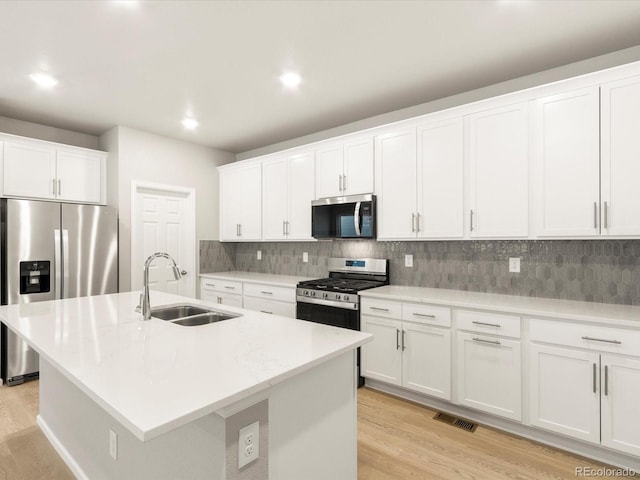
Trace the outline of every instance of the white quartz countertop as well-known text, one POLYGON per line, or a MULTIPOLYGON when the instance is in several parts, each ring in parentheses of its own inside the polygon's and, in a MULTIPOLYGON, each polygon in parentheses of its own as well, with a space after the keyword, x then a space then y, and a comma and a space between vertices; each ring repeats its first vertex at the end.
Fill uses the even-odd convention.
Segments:
MULTIPOLYGON (((118 294, 5 306, 0 307, 0 319, 24 339, 44 358, 141 440, 146 441, 210 413, 215 412, 351 350, 369 341, 373 337, 366 333, 225 306, 209 304, 218 310, 241 313, 242 317, 201 326, 187 327, 153 318, 146 322, 135 310, 140 292, 118 294)), ((152 307, 182 303, 207 304, 199 300, 151 291, 152 307)))
POLYGON ((580 321, 604 323, 621 326, 640 328, 640 307, 636 306, 608 304, 589 302, 528 297, 444 289, 404 286, 384 286, 359 292, 360 297, 424 303, 457 307, 479 309, 530 316, 538 316, 580 321))
POLYGON ((272 274, 254 272, 236 271, 230 271, 228 272, 206 273, 200 275, 201 278, 215 278, 252 283, 268 284, 276 286, 295 287, 299 282, 311 280, 317 278, 272 274))

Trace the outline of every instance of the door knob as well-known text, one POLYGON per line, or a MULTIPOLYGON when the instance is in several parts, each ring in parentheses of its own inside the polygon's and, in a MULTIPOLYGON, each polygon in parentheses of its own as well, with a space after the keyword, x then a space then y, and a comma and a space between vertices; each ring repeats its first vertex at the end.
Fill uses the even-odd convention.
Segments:
POLYGON ((188 274, 189 273, 185 270, 181 270, 181 272, 180 272, 182 276, 184 276, 188 274))

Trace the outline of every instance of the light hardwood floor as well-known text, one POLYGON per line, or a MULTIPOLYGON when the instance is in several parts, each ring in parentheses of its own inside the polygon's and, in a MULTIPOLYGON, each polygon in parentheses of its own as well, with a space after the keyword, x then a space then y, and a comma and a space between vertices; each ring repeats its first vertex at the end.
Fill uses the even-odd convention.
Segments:
MULTIPOLYGON (((435 412, 425 407, 363 387, 358 392, 358 480, 393 480, 438 479, 499 480, 576 479, 575 467, 602 467, 592 461, 481 426, 473 434, 433 420, 435 412)), ((38 410, 38 381, 12 387, 0 386, 0 480, 70 480, 74 477, 41 432, 35 421, 38 410)))

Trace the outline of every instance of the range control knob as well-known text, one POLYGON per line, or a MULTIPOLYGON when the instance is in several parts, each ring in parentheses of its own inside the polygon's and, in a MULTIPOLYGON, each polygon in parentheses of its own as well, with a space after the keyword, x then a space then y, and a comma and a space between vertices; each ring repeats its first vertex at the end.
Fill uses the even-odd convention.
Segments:
POLYGON ((341 295, 339 294, 336 295, 336 300, 340 300, 341 299, 341 295))
POLYGON ((316 296, 316 292, 314 291, 312 291, 311 294, 311 296, 315 297, 316 296))
POLYGON ((328 294, 327 293, 323 293, 323 298, 326 298, 324 299, 328 298, 328 294))

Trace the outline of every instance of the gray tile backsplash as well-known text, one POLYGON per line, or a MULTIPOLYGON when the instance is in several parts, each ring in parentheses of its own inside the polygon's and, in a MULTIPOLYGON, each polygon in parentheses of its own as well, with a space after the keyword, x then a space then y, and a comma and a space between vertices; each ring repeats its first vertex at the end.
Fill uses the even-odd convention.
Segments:
POLYGON ((640 268, 635 264, 640 256, 640 240, 467 241, 389 242, 354 240, 310 242, 224 243, 203 240, 200 245, 200 272, 236 270, 315 277, 322 277, 327 275, 326 258, 331 257, 363 257, 386 258, 390 260, 391 284, 453 289, 506 294, 624 304, 640 305, 640 268), (508 273, 508 257, 521 257, 521 273, 508 273), (412 254, 414 265, 411 269, 404 266, 404 254, 412 254), (309 263, 302 263, 302 252, 309 252, 309 263), (256 250, 262 250, 262 261, 256 258, 256 250))

